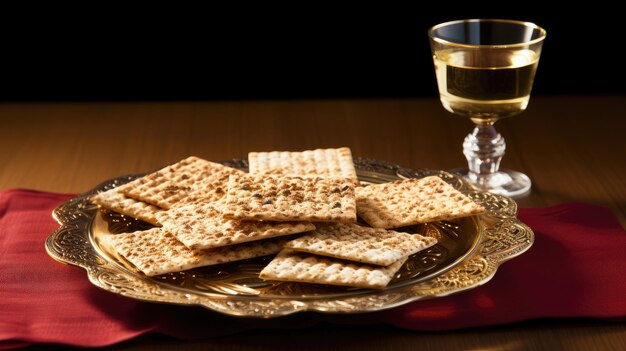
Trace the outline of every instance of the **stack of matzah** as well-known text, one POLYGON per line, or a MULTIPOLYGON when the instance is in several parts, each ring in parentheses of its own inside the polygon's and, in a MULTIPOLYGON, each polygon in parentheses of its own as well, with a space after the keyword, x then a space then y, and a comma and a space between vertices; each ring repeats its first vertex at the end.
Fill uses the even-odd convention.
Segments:
POLYGON ((355 188, 358 181, 350 149, 346 147, 336 148, 309 150, 297 152, 283 151, 261 152, 250 152, 248 158, 250 175, 235 175, 230 178, 224 209, 226 217, 239 219, 284 220, 302 220, 318 222, 356 222, 356 203, 355 188))
POLYGON ((196 201, 210 202, 219 200, 226 193, 226 183, 230 175, 245 172, 216 163, 210 162, 194 156, 190 157, 134 180, 117 188, 96 194, 91 199, 96 205, 160 226, 157 215, 175 206, 196 201))
POLYGON ((245 172, 192 156, 116 188, 94 195, 91 201, 100 206, 153 224, 159 227, 149 230, 108 236, 108 242, 118 253, 146 275, 164 274, 204 266, 274 254, 280 251, 287 240, 281 237, 312 230, 316 227, 311 222, 285 221, 249 221, 224 218, 221 208, 222 198, 227 194, 229 177, 233 175, 245 175, 245 172))
POLYGON ((298 219, 319 222, 336 222, 331 224, 315 224, 318 228, 310 234, 288 242, 283 250, 260 272, 260 277, 267 280, 306 282, 367 288, 384 288, 409 255, 434 244, 436 240, 415 235, 364 227, 356 225, 356 173, 350 150, 346 148, 309 150, 301 152, 253 152, 248 155, 251 175, 243 182, 230 186, 226 201, 232 208, 225 210, 225 215, 235 218, 284 219, 298 219))
POLYGON ((419 235, 361 226, 357 224, 345 224, 340 223, 322 226, 307 235, 295 239, 286 243, 285 248, 260 273, 261 278, 271 280, 304 282, 367 288, 383 288, 387 285, 409 256, 434 245, 437 241, 436 239, 419 235))
POLYGON ((384 288, 410 256, 435 244, 436 239, 392 229, 425 222, 479 214, 483 209, 436 176, 359 187, 350 149, 345 148, 296 151, 249 152, 249 173, 192 156, 119 187, 93 196, 92 201, 100 206, 153 224, 158 227, 149 230, 110 236, 110 245, 122 256, 148 276, 278 253, 259 276, 267 280, 316 283, 366 288, 384 288), (357 225, 357 213, 369 226, 357 225))

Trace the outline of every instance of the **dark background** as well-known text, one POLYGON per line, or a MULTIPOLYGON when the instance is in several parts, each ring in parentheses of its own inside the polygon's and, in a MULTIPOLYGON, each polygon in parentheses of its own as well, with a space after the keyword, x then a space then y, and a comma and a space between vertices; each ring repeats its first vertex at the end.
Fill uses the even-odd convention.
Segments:
POLYGON ((432 2, 433 10, 426 10, 424 4, 409 6, 392 5, 358 6, 342 10, 333 5, 317 3, 300 7, 252 8, 241 5, 237 8, 191 8, 149 7, 131 10, 125 7, 24 9, 4 12, 0 33, 0 101, 170 100, 431 97, 437 93, 427 33, 429 27, 443 21, 465 18, 508 18, 535 22, 548 31, 533 91, 534 95, 589 94, 625 94, 623 54, 624 47, 621 11, 611 6, 598 3, 548 10, 541 8, 547 4, 528 3, 526 8, 512 9, 510 5, 459 6, 446 2, 432 2))

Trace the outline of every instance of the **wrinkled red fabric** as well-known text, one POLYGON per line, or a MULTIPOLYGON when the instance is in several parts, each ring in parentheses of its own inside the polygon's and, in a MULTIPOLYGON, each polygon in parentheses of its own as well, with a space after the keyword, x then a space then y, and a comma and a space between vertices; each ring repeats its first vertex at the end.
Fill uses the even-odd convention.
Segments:
POLYGON ((519 218, 535 231, 535 243, 527 252, 503 264, 491 281, 477 288, 449 296, 411 303, 385 311, 353 315, 333 315, 317 313, 304 313, 266 320, 229 317, 203 308, 152 303, 127 298, 99 289, 90 283, 83 269, 58 263, 47 254, 44 247, 45 240, 59 226, 51 215, 54 208, 74 196, 23 189, 8 189, 0 192, 0 349, 14 348, 39 343, 51 343, 86 347, 112 345, 147 333, 158 333, 182 339, 199 339, 257 329, 288 329, 309 327, 321 322, 344 324, 366 324, 383 323, 414 330, 443 330, 503 324, 539 318, 589 317, 594 318, 621 318, 626 316, 626 233, 609 209, 589 204, 571 203, 545 208, 520 209, 519 218))
POLYGON ((545 208, 524 208, 519 211, 518 218, 532 229, 535 235, 535 242, 527 252, 501 265, 492 280, 478 288, 447 297, 412 303, 384 312, 387 323, 404 328, 427 330, 440 330, 500 324, 539 318, 556 318, 585 317, 612 319, 626 317, 626 232, 609 209, 582 203, 568 203, 545 208))

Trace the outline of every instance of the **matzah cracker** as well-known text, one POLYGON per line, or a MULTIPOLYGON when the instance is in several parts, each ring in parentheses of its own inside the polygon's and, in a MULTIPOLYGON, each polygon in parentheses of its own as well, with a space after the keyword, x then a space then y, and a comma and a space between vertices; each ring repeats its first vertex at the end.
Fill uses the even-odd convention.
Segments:
POLYGON ((186 246, 193 249, 206 249, 240 243, 310 231, 316 228, 311 222, 283 222, 261 221, 244 221, 224 218, 214 203, 195 203, 170 209, 158 217, 165 228, 169 230, 186 246))
POLYGON ((140 201, 128 197, 118 192, 118 188, 114 188, 94 195, 90 198, 91 202, 101 207, 120 213, 120 214, 142 220, 151 224, 159 226, 161 225, 157 218, 157 214, 164 212, 162 208, 140 201))
POLYGON ((332 148, 298 151, 251 152, 248 154, 249 170, 249 174, 267 174, 287 176, 308 176, 331 177, 341 177, 350 178, 356 180, 357 176, 352 157, 351 150, 347 147, 340 148, 332 148))
POLYGON ((366 288, 381 289, 387 286, 395 274, 408 258, 403 258, 389 266, 385 267, 355 263, 304 253, 298 253, 284 248, 261 272, 260 278, 267 280, 301 282, 366 288))
POLYGON ((242 244, 207 250, 194 250, 188 248, 174 237, 173 233, 159 227, 143 231, 112 235, 105 237, 109 244, 123 257, 146 275, 151 276, 182 271, 194 268, 230 262, 278 253, 281 249, 286 240, 281 238, 242 244))
POLYGON ((245 172, 205 160, 194 156, 190 157, 151 173, 119 187, 119 191, 127 196, 167 209, 187 198, 201 198, 207 201, 215 201, 222 197, 226 191, 225 187, 229 175, 245 172))
POLYGON ((356 189, 358 215, 371 226, 377 228, 394 228, 428 222, 470 216, 484 212, 484 208, 473 201, 437 176, 431 176, 423 178, 413 178, 395 181, 388 183, 370 185, 356 189))
POLYGON ((339 224, 321 225, 310 233, 287 242, 284 247, 299 251, 364 263, 387 266, 403 258, 425 249, 437 243, 437 239, 416 234, 412 234, 383 229, 366 227, 355 224, 339 224))
POLYGON ((345 178, 282 177, 263 175, 237 175, 229 178, 227 195, 221 211, 226 218, 245 220, 305 221, 324 222, 356 222, 355 193, 355 184, 352 180, 345 178))

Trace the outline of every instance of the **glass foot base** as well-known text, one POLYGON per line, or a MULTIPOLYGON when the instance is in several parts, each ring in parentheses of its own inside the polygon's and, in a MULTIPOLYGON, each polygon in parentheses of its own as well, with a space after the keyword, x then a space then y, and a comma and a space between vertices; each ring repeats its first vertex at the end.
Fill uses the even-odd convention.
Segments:
POLYGON ((462 176, 477 188, 483 190, 496 194, 503 195, 510 197, 519 197, 525 195, 530 192, 532 183, 528 176, 520 172, 504 169, 487 176, 477 176, 474 174, 470 174, 467 169, 455 169, 451 172, 462 176))

